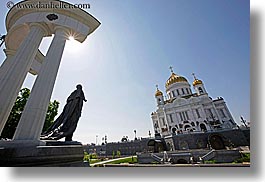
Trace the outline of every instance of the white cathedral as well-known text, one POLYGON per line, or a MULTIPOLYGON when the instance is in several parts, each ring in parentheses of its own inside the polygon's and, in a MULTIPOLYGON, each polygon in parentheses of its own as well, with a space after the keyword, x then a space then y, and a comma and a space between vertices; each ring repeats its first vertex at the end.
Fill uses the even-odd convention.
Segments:
POLYGON ((202 81, 196 78, 195 74, 193 74, 194 80, 192 84, 195 91, 195 93, 192 93, 191 86, 185 77, 178 75, 174 73, 171 66, 171 75, 167 81, 165 85, 166 89, 166 96, 157 88, 155 95, 156 100, 157 104, 157 110, 151 113, 151 117, 153 122, 154 130, 156 134, 160 134, 163 138, 164 137, 174 134, 180 134, 200 132, 207 132, 219 130, 230 129, 237 127, 237 125, 234 120, 223 98, 219 97, 213 100, 208 94, 202 81))

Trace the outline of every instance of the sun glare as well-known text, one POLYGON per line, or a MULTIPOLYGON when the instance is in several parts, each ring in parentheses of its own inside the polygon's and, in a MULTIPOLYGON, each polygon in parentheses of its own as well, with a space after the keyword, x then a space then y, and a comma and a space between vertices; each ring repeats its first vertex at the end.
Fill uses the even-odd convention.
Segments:
POLYGON ((74 52, 78 52, 80 48, 80 43, 78 41, 77 42, 73 36, 69 36, 68 39, 67 43, 66 44, 66 50, 72 52, 73 53, 74 52))
POLYGON ((72 36, 69 36, 69 41, 74 41, 76 39, 72 36))

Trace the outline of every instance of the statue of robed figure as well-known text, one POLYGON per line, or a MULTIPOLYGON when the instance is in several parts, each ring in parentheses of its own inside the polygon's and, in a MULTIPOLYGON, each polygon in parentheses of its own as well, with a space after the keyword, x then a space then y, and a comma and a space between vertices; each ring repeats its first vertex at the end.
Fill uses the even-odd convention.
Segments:
POLYGON ((77 89, 71 93, 71 95, 67 98, 67 102, 65 106, 64 107, 63 111, 60 115, 55 121, 52 126, 49 127, 47 131, 46 131, 41 135, 41 139, 46 140, 58 140, 65 137, 65 141, 72 141, 72 137, 74 132, 76 129, 79 118, 80 118, 83 105, 83 101, 87 101, 85 98, 84 93, 82 89, 82 86, 80 84, 76 86, 77 89))

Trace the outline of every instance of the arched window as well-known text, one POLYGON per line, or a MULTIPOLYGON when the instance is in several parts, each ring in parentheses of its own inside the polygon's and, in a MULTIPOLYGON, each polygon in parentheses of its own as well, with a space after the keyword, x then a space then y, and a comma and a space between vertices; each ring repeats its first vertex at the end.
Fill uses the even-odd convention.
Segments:
POLYGON ((183 124, 179 124, 179 128, 182 128, 183 126, 183 124))
POLYGON ((175 134, 177 129, 174 127, 172 129, 172 133, 175 134))
POLYGON ((206 124, 200 124, 201 131, 207 131, 207 129, 205 125, 206 124))
POLYGON ((185 125, 184 128, 185 132, 186 131, 190 130, 191 126, 189 125, 185 125))
POLYGON ((201 87, 197 88, 199 89, 199 93, 203 93, 203 89, 201 87))

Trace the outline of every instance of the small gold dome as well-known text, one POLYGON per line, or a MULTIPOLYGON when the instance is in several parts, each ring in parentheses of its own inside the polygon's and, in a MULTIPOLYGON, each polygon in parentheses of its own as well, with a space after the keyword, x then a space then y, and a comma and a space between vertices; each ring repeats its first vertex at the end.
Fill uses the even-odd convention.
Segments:
POLYGON ((155 94, 156 98, 158 96, 163 96, 163 94, 158 88, 155 94))
POLYGON ((174 73, 172 73, 170 77, 166 82, 166 87, 167 87, 175 83, 180 82, 188 82, 187 79, 181 76, 177 75, 174 73))
POLYGON ((193 86, 195 86, 203 83, 201 80, 195 79, 193 82, 193 86))

